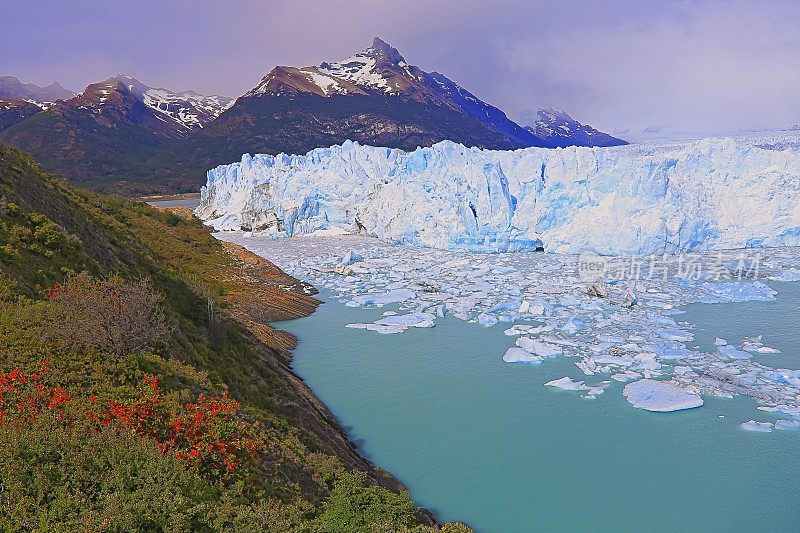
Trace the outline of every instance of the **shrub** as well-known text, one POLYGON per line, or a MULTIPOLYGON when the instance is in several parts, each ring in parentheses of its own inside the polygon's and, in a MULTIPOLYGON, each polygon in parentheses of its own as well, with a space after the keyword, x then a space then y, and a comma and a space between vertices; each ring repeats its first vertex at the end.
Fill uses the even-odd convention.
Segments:
POLYGON ((143 278, 134 283, 126 283, 120 276, 113 276, 107 279, 97 279, 85 273, 68 278, 64 284, 57 284, 48 291, 50 297, 59 307, 62 312, 62 321, 58 331, 67 343, 78 349, 87 348, 113 354, 119 357, 150 348, 168 334, 169 330, 162 307, 163 296, 154 290, 149 280, 143 278))
POLYGON ((416 523, 416 508, 405 492, 397 494, 380 487, 365 485, 366 478, 363 473, 341 473, 336 479, 330 496, 323 506, 322 513, 317 520, 316 526, 321 533, 369 533, 377 529, 384 531, 395 531, 410 528, 416 523))
POLYGON ((204 479, 195 470, 188 468, 172 455, 159 453, 152 443, 121 427, 110 427, 98 432, 93 429, 88 421, 66 425, 50 417, 42 417, 38 424, 13 427, 8 424, 0 427, 0 531, 147 531, 222 531, 252 515, 251 505, 237 493, 237 487, 226 487, 204 479))
POLYGON ((42 418, 59 420, 65 427, 89 422, 88 429, 98 432, 111 428, 124 429, 153 441, 154 448, 193 468, 202 476, 212 481, 230 482, 246 478, 254 469, 256 452, 260 445, 253 437, 254 432, 251 427, 237 417, 239 403, 229 398, 226 392, 220 399, 200 395, 197 401, 180 404, 165 401, 155 376, 146 376, 140 389, 139 397, 126 403, 112 401, 105 404, 98 404, 94 395, 75 405, 70 394, 61 387, 47 386, 47 361, 38 372, 29 373, 16 369, 8 373, 0 373, 0 426, 19 428, 36 426, 42 418), (84 416, 74 416, 81 402, 91 406, 84 416), (65 410, 70 407, 72 416, 65 416, 65 410))

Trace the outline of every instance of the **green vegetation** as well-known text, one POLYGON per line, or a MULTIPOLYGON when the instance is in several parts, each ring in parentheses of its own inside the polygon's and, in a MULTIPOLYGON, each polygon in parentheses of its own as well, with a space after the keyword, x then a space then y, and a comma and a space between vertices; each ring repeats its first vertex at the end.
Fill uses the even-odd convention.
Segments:
MULTIPOLYGON (((134 202, 75 189, 42 172, 28 156, 0 145, 0 375, 31 376, 47 360, 47 390, 57 391, 32 418, 24 413, 0 413, 0 531, 279 531, 340 532, 439 531, 388 475, 358 457, 316 401, 287 367, 282 337, 269 330, 261 337, 239 318, 238 298, 266 288, 258 281, 235 275, 242 267, 197 221, 134 202), (175 425, 182 410, 204 406, 210 412, 222 410, 234 419, 206 427, 256 446, 244 476, 225 476, 228 454, 218 463, 187 460, 189 447, 216 433, 193 436, 175 425), (159 316, 165 327, 145 343, 93 342, 91 335, 111 311, 66 325, 71 313, 88 305, 113 302, 112 293, 123 295, 122 302, 137 297, 157 309, 147 309, 147 316, 159 316), (156 409, 141 400, 142 382, 156 376, 159 389, 156 409), (65 305, 63 290, 79 278, 80 298, 65 305), (239 408, 223 408, 226 390, 239 408), (189 440, 175 442, 164 439, 176 435, 189 440)), ((441 531, 469 531, 461 525, 446 525, 441 531)), ((0 378, 0 412, 4 392, 0 378)))

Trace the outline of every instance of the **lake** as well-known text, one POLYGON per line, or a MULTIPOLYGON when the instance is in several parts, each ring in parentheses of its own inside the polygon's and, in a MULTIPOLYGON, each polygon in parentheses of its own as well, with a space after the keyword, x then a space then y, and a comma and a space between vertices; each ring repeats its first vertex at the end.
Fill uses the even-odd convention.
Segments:
MULTIPOLYGON (((581 378, 572 358, 556 358, 537 366, 507 364, 499 357, 510 343, 502 325, 485 328, 447 316, 430 329, 412 329, 400 335, 382 335, 346 328, 346 324, 374 320, 375 310, 348 307, 331 300, 310 317, 276 324, 301 339, 294 356, 294 368, 337 416, 365 455, 406 483, 417 504, 430 508, 441 521, 463 520, 478 532, 581 531, 800 531, 800 432, 746 433, 739 424, 750 419, 773 420, 771 414, 757 412, 755 400, 741 396, 730 399, 705 396, 703 407, 671 413, 654 413, 632 408, 620 393, 624 383, 614 383, 594 401, 543 384, 566 375, 581 378)), ((764 334, 764 343, 781 349, 783 353, 757 355, 765 363, 798 369, 799 283, 772 283, 778 294, 777 301, 689 305, 681 319, 695 324, 695 345, 711 350, 716 336, 738 343, 742 336, 764 334)))

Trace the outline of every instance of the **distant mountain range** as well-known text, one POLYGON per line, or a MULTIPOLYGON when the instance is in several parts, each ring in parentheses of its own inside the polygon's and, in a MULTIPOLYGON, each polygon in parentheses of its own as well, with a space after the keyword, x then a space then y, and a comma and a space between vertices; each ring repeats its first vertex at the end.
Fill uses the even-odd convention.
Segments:
POLYGON ((0 139, 35 155, 51 171, 78 178, 80 184, 96 189, 129 193, 194 191, 203 183, 206 169, 239 159, 243 153, 304 153, 314 148, 339 144, 349 139, 368 144, 411 150, 447 139, 470 146, 497 149, 512 149, 525 147, 604 146, 626 143, 573 120, 564 111, 542 110, 536 123, 524 128, 507 117, 501 110, 483 101, 442 74, 424 71, 410 64, 390 45, 375 37, 372 46, 344 60, 307 67, 278 66, 271 70, 255 87, 237 99, 150 87, 129 76, 119 74, 89 86, 78 96, 56 83, 41 88, 9 76, 0 78, 0 139))
POLYGON ((47 86, 43 87, 30 83, 24 83, 14 76, 0 76, 0 98, 7 100, 20 100, 32 102, 50 103, 71 98, 76 94, 61 86, 58 82, 54 82, 47 86))
POLYGON ((604 147, 629 144, 625 141, 598 130, 590 126, 579 123, 563 110, 555 108, 544 108, 537 112, 538 118, 532 125, 524 127, 527 131, 544 140, 550 145, 559 147, 576 146, 593 146, 604 147))

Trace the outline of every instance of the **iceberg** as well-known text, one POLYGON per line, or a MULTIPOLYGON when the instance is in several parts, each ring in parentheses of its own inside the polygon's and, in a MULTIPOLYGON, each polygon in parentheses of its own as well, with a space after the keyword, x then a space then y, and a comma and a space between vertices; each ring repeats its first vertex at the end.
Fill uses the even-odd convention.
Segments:
POLYGON ((752 357, 752 355, 745 351, 736 349, 736 348, 730 345, 724 345, 720 346, 718 350, 720 354, 733 359, 748 359, 752 357))
POLYGON ((773 423, 764 422, 760 422, 752 420, 741 424, 741 428, 747 431, 760 432, 771 432, 773 427, 773 423))
POLYGON ((586 386, 584 381, 576 381, 571 378, 567 376, 558 379, 547 382, 544 386, 549 386, 565 390, 577 391, 578 390, 589 390, 591 387, 586 386))
POLYGON ((605 255, 673 253, 800 244, 800 147, 793 145, 780 149, 746 139, 715 138, 663 145, 636 145, 608 148, 525 149, 510 151, 482 150, 446 141, 410 152, 346 142, 340 145, 312 150, 305 155, 243 155, 241 161, 209 170, 196 214, 219 230, 237 230, 275 237, 344 232, 374 236, 388 243, 477 252, 544 251, 562 253, 591 251, 605 255))
POLYGON ((354 297, 348 304, 352 304, 352 306, 376 305, 380 306, 392 303, 402 302, 414 297, 415 295, 414 291, 407 289, 397 289, 378 294, 367 294, 354 297))
POLYGON ((528 337, 521 337, 517 339, 516 344, 521 348, 526 351, 544 358, 554 357, 560 355, 563 350, 559 347, 536 339, 532 339, 528 337))
POLYGON ((641 379, 641 380, 626 384, 623 390, 623 394, 631 405, 637 408, 657 412, 668 412, 698 407, 703 405, 703 400, 699 395, 688 391, 674 384, 650 379, 641 379))
POLYGON ((520 363, 539 364, 543 361, 543 357, 531 353, 521 348, 512 345, 506 352, 502 358, 504 362, 515 363, 520 363))
POLYGON ((782 430, 791 430, 800 429, 800 420, 777 420, 774 424, 775 429, 782 430))

